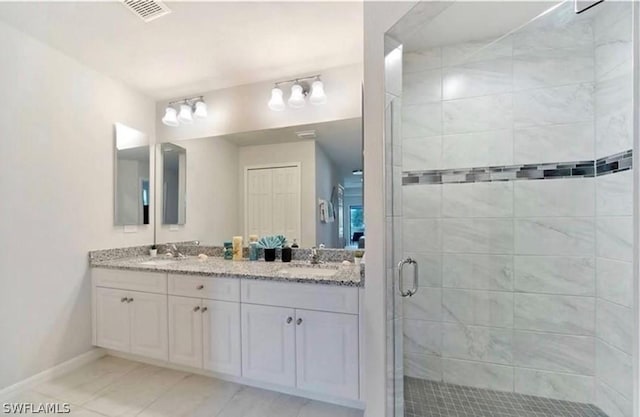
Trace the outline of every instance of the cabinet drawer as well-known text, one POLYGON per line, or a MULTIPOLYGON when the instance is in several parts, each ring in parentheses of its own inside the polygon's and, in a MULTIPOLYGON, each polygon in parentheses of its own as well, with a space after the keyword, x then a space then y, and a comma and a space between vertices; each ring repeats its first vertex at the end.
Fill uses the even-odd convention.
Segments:
POLYGON ((93 282, 95 286, 147 292, 166 294, 167 288, 167 276, 165 273, 133 271, 125 270, 93 268, 92 273, 93 282))
POLYGON ((170 295, 202 298, 226 301, 240 301, 240 280, 233 278, 225 278, 203 277, 173 274, 169 274, 168 279, 168 291, 170 295))
POLYGON ((358 288, 311 284, 272 282, 256 280, 243 279, 241 286, 242 303, 248 303, 278 306, 345 313, 358 314, 358 288))

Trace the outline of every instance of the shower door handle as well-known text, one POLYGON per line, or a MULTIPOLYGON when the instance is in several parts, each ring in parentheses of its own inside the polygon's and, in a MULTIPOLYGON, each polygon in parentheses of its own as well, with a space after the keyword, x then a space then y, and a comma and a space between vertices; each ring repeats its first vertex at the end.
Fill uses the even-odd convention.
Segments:
POLYGON ((418 263, 411 258, 406 258, 399 262, 397 267, 398 271, 399 290, 402 297, 408 297, 412 296, 417 292, 418 288, 418 263), (413 265, 413 277, 412 288, 405 290, 404 286, 404 282, 403 269, 406 264, 413 265))

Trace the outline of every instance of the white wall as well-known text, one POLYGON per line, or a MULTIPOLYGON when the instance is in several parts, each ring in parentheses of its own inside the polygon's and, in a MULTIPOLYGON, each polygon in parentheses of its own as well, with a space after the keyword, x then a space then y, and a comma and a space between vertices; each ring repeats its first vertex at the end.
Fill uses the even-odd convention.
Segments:
POLYGON ((239 209, 239 230, 244 232, 244 171, 247 166, 259 166, 282 163, 301 163, 301 213, 302 225, 300 247, 311 247, 315 245, 316 239, 316 217, 315 176, 316 172, 315 165, 315 141, 239 147, 238 171, 239 209))
MULTIPOLYGON (((316 142, 315 152, 316 160, 316 170, 315 174, 316 184, 316 206, 318 203, 317 199, 323 199, 327 201, 331 201, 332 192, 335 186, 337 194, 337 186, 341 183, 341 179, 338 174, 335 164, 326 154, 316 142)), ((324 243, 327 248, 334 248, 338 247, 338 225, 337 212, 333 222, 328 222, 324 223, 320 221, 319 210, 316 208, 316 245, 324 243)))
POLYGON ((162 200, 162 162, 159 156, 157 169, 158 177, 157 191, 159 198, 156 207, 156 215, 159 220, 157 227, 157 242, 198 240, 203 243, 220 246, 235 235, 240 234, 239 222, 241 217, 238 207, 239 188, 242 180, 238 175, 238 146, 221 138, 202 138, 177 142, 176 144, 186 149, 186 221, 184 225, 177 226, 163 225, 161 220, 162 200))
MULTIPOLYGON (((233 87, 207 92, 194 92, 194 94, 203 94, 210 113, 207 119, 196 121, 192 126, 169 127, 162 124, 161 119, 169 100, 157 103, 157 125, 158 141, 163 142, 181 139, 209 137, 232 133, 245 132, 282 127, 361 117, 361 98, 362 64, 348 66, 316 71, 321 73, 328 99, 326 104, 319 106, 307 105, 301 109, 292 109, 288 108, 281 112, 271 111, 267 106, 273 86, 273 82, 264 82, 233 87)), ((290 74, 292 78, 310 74, 290 74)), ((285 90, 285 100, 288 96, 289 92, 285 90)))
POLYGON ((49 47, 0 22, 0 89, 4 103, 0 115, 0 195, 4 196, 0 202, 0 330, 3 336, 0 345, 0 389, 91 349, 90 279, 86 252, 92 249, 128 246, 150 243, 153 237, 152 226, 138 226, 138 233, 124 234, 122 227, 114 227, 114 172, 114 122, 120 122, 153 136, 155 109, 152 101, 49 47))

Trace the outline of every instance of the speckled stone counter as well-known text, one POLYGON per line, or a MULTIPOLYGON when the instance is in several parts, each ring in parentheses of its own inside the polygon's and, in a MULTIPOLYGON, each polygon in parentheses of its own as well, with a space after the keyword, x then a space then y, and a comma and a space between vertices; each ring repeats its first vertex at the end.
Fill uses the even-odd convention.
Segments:
POLYGON ((160 272, 189 275, 216 277, 225 277, 264 280, 361 287, 364 286, 364 268, 359 265, 345 265, 335 262, 329 262, 313 265, 308 262, 296 261, 290 263, 255 261, 232 261, 217 257, 210 257, 204 260, 191 256, 180 260, 159 256, 154 258, 147 256, 134 256, 121 258, 103 259, 90 258, 90 267, 129 270, 149 272, 160 272), (321 276, 310 272, 308 268, 328 270, 335 270, 336 274, 321 276), (148 264, 150 262, 161 261, 158 265, 148 264), (166 261, 174 261, 167 264, 162 264, 166 261))

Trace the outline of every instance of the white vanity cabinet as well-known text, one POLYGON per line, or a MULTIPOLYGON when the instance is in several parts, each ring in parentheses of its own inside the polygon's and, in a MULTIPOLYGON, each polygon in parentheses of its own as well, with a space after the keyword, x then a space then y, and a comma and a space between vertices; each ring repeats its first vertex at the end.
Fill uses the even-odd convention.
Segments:
POLYGON ((240 304, 235 302, 201 299, 169 295, 169 361, 176 364, 205 369, 237 376, 241 376, 240 341, 240 304))
POLYGON ((295 342, 295 309, 260 305, 242 304, 242 348, 243 376, 256 380, 290 387, 294 387, 296 383, 295 342))
POLYGON ((243 376, 265 382, 294 387, 306 391, 353 399, 357 399, 359 392, 359 346, 358 293, 356 288, 307 284, 244 280, 241 287, 242 307, 243 376))
POLYGON ((169 309, 169 362, 237 376, 241 376, 240 315, 240 280, 232 278, 214 278, 168 274, 169 309))
POLYGON ((94 268, 92 272, 94 308, 94 344, 115 351, 130 353, 139 357, 166 361, 185 370, 200 369, 222 378, 226 375, 233 381, 344 404, 358 403, 360 390, 359 343, 359 290, 355 287, 188 275, 94 268))
POLYGON ((296 314, 296 373, 297 387, 303 390, 350 398, 358 398, 359 391, 358 340, 358 315, 304 310, 297 309, 296 314))
POLYGON ((156 359, 167 360, 168 356, 167 343, 167 301, 165 295, 98 287, 95 292, 96 345, 107 348, 137 354, 156 359))

